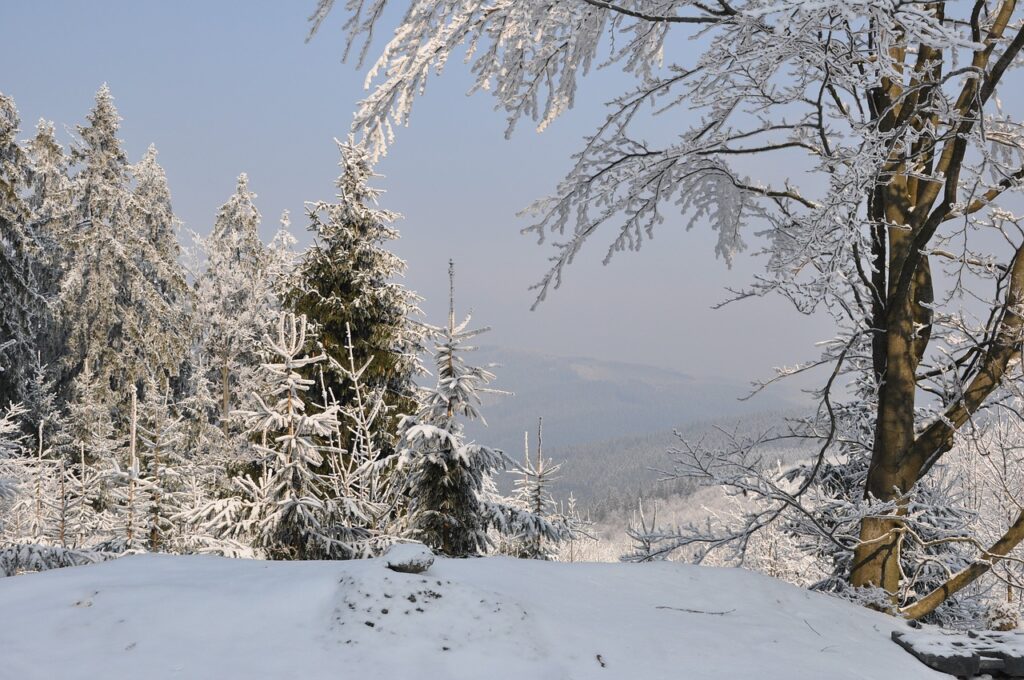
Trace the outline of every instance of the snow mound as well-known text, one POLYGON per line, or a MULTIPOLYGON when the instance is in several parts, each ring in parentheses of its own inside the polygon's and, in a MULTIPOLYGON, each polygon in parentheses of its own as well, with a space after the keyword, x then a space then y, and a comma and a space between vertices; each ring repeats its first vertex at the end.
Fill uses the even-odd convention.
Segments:
POLYGON ((434 563, 434 555, 428 547, 422 544, 397 544, 390 547, 385 556, 387 567, 392 570, 397 572, 417 574, 426 571, 434 563))
POLYGON ((910 630, 897 620, 743 570, 705 568, 679 564, 564 564, 501 558, 457 560, 438 558, 427 574, 398 573, 386 568, 390 557, 352 562, 267 562, 200 556, 145 555, 99 564, 0 579, 0 608, 8 624, 1 627, 2 676, 25 680, 146 679, 333 679, 338 677, 521 680, 644 678, 811 680, 937 679, 949 677, 930 671, 889 639, 893 630, 910 630))

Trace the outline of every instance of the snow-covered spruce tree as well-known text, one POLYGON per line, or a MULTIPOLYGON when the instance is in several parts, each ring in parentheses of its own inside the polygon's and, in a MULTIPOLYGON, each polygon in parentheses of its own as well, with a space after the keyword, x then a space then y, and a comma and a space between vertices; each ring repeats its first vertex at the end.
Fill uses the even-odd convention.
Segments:
POLYGON ((112 556, 101 552, 77 549, 72 545, 69 530, 73 528, 69 515, 61 461, 23 456, 16 459, 0 459, 0 478, 5 478, 13 469, 21 479, 14 493, 0 499, 0 576, 93 563, 112 556))
POLYGON ((179 517, 181 550, 237 556, 264 554, 252 546, 257 532, 252 483, 259 487, 262 470, 259 457, 252 456, 252 440, 234 411, 253 407, 252 395, 266 393, 269 388, 259 345, 269 318, 275 316, 294 272, 294 239, 289 232, 287 215, 283 216, 281 227, 268 247, 259 238, 260 214, 254 204, 255 194, 249 190, 247 175, 239 176, 235 193, 219 210, 213 230, 206 239, 194 234, 195 256, 205 261, 195 263, 195 345, 184 397, 178 402, 183 422, 184 449, 190 453, 180 481, 184 484, 179 517))
MULTIPOLYGON (((395 413, 407 413, 415 408, 414 377, 417 372, 417 358, 422 349, 422 334, 409 319, 417 310, 418 297, 396 281, 405 272, 405 263, 383 246, 399 236, 392 224, 398 215, 376 207, 381 191, 367 184, 374 176, 366 150, 351 140, 338 143, 341 155, 336 202, 321 201, 306 206, 314 243, 305 251, 289 302, 297 313, 305 314, 316 327, 319 340, 332 362, 324 369, 326 389, 344 407, 353 398, 352 385, 342 368, 348 364, 347 337, 350 328, 355 364, 366 367, 361 374, 364 389, 382 388, 387 409, 375 420, 374 446, 390 456, 394 448, 395 413)), ((345 429, 341 444, 347 450, 352 444, 345 429)))
MULTIPOLYGON (((340 432, 346 430, 348 444, 346 449, 341 448, 342 437, 329 443, 339 450, 339 455, 330 457, 328 462, 333 496, 345 507, 344 520, 347 526, 364 528, 370 536, 364 551, 367 555, 382 553, 401 533, 405 503, 401 475, 396 473, 397 459, 380 442, 380 420, 387 417, 389 410, 386 384, 371 386, 364 383, 364 377, 374 360, 371 356, 361 366, 356 363, 355 346, 350 329, 346 327, 347 366, 335 365, 335 369, 349 385, 349 392, 343 404, 339 405, 340 432)), ((317 384, 325 403, 337 404, 329 395, 324 373, 319 373, 317 384)))
POLYGON ((56 293, 62 269, 61 255, 66 252, 66 241, 70 227, 69 218, 72 206, 72 185, 69 175, 69 160, 61 143, 57 139, 53 122, 40 119, 37 124, 35 135, 26 143, 25 148, 29 163, 30 173, 28 184, 29 192, 29 204, 35 219, 37 234, 45 250, 43 261, 44 267, 39 277, 48 292, 56 293))
POLYGON ((63 477, 54 477, 54 471, 64 472, 60 463, 46 459, 42 449, 33 458, 25 445, 26 439, 19 421, 26 412, 21 405, 12 405, 0 412, 0 575, 8 576, 20 573, 90 563, 106 558, 102 554, 73 550, 66 545, 68 511, 63 477), (48 523, 53 531, 46 531, 48 523))
POLYGON ((206 370, 205 359, 200 353, 193 358, 198 361, 190 367, 185 395, 178 401, 177 408, 183 419, 181 430, 182 449, 189 454, 190 464, 196 467, 188 474, 201 480, 200 484, 206 493, 215 494, 226 491, 230 488, 229 475, 242 459, 247 459, 249 440, 233 431, 226 434, 218 418, 222 404, 219 386, 213 383, 214 376, 212 371, 206 370))
POLYGON ((180 224, 173 212, 170 192, 164 170, 157 161, 157 151, 154 145, 150 145, 141 161, 130 168, 134 181, 131 206, 132 223, 138 235, 137 264, 147 283, 141 306, 145 316, 141 319, 159 339, 150 339, 148 374, 142 378, 157 383, 166 383, 168 378, 177 376, 190 344, 188 315, 192 304, 191 293, 185 278, 186 273, 181 263, 181 249, 177 236, 180 224))
POLYGON ((51 504, 54 508, 53 523, 60 524, 61 544, 70 550, 96 552, 95 559, 105 558, 123 550, 124 542, 120 528, 122 515, 118 507, 122 465, 120 459, 127 449, 127 439, 116 427, 108 405, 113 399, 106 385, 93 374, 87 365, 72 383, 67 413, 52 427, 48 460, 56 467, 56 495, 51 504))
POLYGON ((514 529, 514 536, 506 542, 510 553, 521 558, 553 560, 558 553, 558 543, 573 538, 570 523, 559 511, 558 505, 551 492, 551 486, 557 478, 560 466, 543 457, 543 419, 538 419, 536 458, 531 457, 528 432, 524 432, 524 461, 513 470, 517 476, 514 483, 515 489, 509 505, 518 511, 516 517, 519 523, 514 529))
POLYGON ((139 410, 138 435, 140 468, 148 483, 145 492, 145 519, 147 530, 147 549, 152 552, 176 552, 182 541, 178 517, 191 500, 189 480, 190 462, 184 448, 184 418, 176 412, 169 384, 159 385, 151 380, 146 386, 139 410))
POLYGON ((80 546, 84 535, 92 532, 82 530, 86 517, 92 514, 92 506, 77 502, 86 495, 78 492, 90 484, 92 489, 98 488, 96 475, 76 473, 70 462, 73 458, 69 449, 75 448, 67 419, 57 407, 52 379, 37 357, 27 389, 25 403, 7 408, 0 427, 0 488, 0 506, 0 538, 11 540, 29 539, 33 543, 72 548, 80 546), (15 498, 10 485, 18 479, 22 492, 15 498), (18 426, 22 433, 14 432, 18 426))
POLYGON ((117 522, 118 514, 116 509, 118 488, 124 481, 118 472, 124 467, 120 461, 127 449, 127 439, 115 425, 109 405, 114 399, 106 383, 98 379, 87 363, 72 383, 66 421, 58 442, 60 454, 70 475, 69 512, 76 547, 88 547, 122 538, 117 522))
POLYGON ((117 135, 120 119, 106 84, 98 92, 86 126, 79 126, 80 141, 73 146, 72 159, 81 166, 73 181, 74 201, 74 225, 69 241, 69 265, 62 285, 60 314, 67 341, 64 378, 71 380, 87 361, 95 376, 110 385, 122 417, 129 384, 139 384, 149 375, 176 375, 183 356, 186 329, 180 323, 180 312, 170 292, 160 289, 149 269, 171 261, 171 254, 158 254, 148 241, 151 220, 171 219, 164 203, 165 192, 159 190, 162 174, 156 170, 155 162, 143 165, 152 171, 138 200, 130 186, 130 168, 117 135))
POLYGON ((197 455, 206 456, 210 448, 219 448, 217 441, 223 438, 223 430, 213 422, 221 406, 211 382, 211 374, 204 363, 205 357, 196 352, 193 357, 186 376, 187 383, 179 404, 179 411, 184 418, 182 431, 185 450, 190 451, 197 455), (221 437, 215 437, 215 433, 220 433, 221 437))
MULTIPOLYGON (((820 453, 793 484, 748 466, 757 451, 685 451, 679 472, 763 498, 738 525, 714 536, 694 526, 678 534, 678 545, 744 549, 750 535, 776 520, 801 522, 819 540, 849 554, 847 580, 852 586, 882 589, 892 606, 913 618, 923 617, 978 579, 1024 540, 1024 512, 1006 524, 1000 536, 929 593, 908 589, 904 546, 915 531, 905 521, 920 487, 957 442, 974 436, 973 422, 1021 393, 1020 357, 1024 324, 1024 248, 1012 202, 1024 176, 1024 133, 999 93, 1017 88, 1024 45, 1024 8, 1015 0, 960 2, 693 0, 552 3, 540 0, 483 5, 452 0, 414 0, 369 75, 378 84, 355 114, 354 131, 379 153, 392 141, 393 123, 405 124, 425 81, 465 44, 477 89, 493 94, 513 125, 527 117, 542 129, 573 105, 578 85, 596 63, 620 67, 633 82, 610 100, 608 115, 590 136, 552 198, 536 203, 533 233, 556 240, 553 268, 538 282, 539 299, 555 287, 585 241, 611 227, 609 253, 638 248, 662 222, 709 223, 718 233, 717 253, 728 260, 745 247, 743 229, 756 221, 764 243, 766 272, 736 298, 781 295, 801 313, 827 312, 836 328, 813 361, 780 375, 827 367, 815 417, 791 424, 790 436, 817 439, 820 453), (828 501, 819 476, 828 460, 866 460, 856 502, 828 501), (645 111, 681 116, 679 127, 667 135, 650 127, 645 111), (669 49, 693 30, 701 31, 696 53, 669 49), (732 466, 718 454, 738 454, 732 466)), ((365 37, 392 15, 385 0, 347 2, 349 46, 365 37)), ((322 25, 335 0, 318 0, 312 30, 322 25)), ((945 542, 971 541, 970 533, 945 542)))
MULTIPOLYGON (((19 541, 33 533, 31 511, 25 512, 27 502, 21 497, 27 489, 31 487, 31 468, 26 463, 27 457, 25 453, 29 448, 26 444, 27 436, 23 433, 21 421, 26 412, 23 406, 19 403, 9 405, 0 411, 0 541, 6 543, 19 541)), ((0 343, 0 347, 12 344, 13 340, 6 343, 0 343)), ((0 365, 0 373, 5 369, 0 365)))
MULTIPOLYGON (((24 438, 21 428, 20 419, 25 413, 23 407, 18 404, 6 406, 0 413, 0 463, 14 459, 21 454, 24 438)), ((21 475, 14 474, 15 468, 2 467, 8 474, 0 473, 0 504, 8 504, 14 498, 21 475)), ((6 534, 6 526, 3 526, 4 518, 0 518, 0 527, 6 534)))
MULTIPOLYGON (((30 166, 29 193, 28 202, 33 214, 40 250, 35 276, 43 295, 49 300, 55 300, 59 292, 68 253, 73 203, 69 175, 69 162, 63 147, 57 140, 52 122, 39 120, 35 134, 27 143, 25 147, 30 166)), ((50 304, 41 310, 43 316, 37 326, 36 349, 53 378, 58 376, 64 347, 64 340, 55 316, 56 305, 50 304)))
POLYGON ((183 419, 181 430, 183 452, 187 452, 186 464, 176 471, 181 483, 180 510, 173 520, 178 524, 177 545, 180 552, 216 554, 233 557, 256 557, 263 554, 252 547, 253 525, 250 516, 252 508, 241 495, 234 477, 260 468, 253 464, 252 443, 244 432, 225 432, 218 419, 222 404, 214 372, 206 370, 203 353, 197 353, 188 377, 189 381, 186 393, 177 404, 183 419))
POLYGON ((191 457, 188 465, 178 472, 182 480, 181 511, 174 518, 177 528, 174 551, 185 554, 212 554, 235 558, 257 558, 263 556, 262 551, 253 548, 249 539, 251 535, 251 525, 242 514, 245 504, 240 498, 227 494, 219 497, 212 494, 221 487, 221 477, 212 473, 214 467, 191 457))
POLYGON ((86 457, 90 464, 102 461, 106 464, 116 456, 123 443, 117 432, 108 405, 114 400, 106 383, 93 372, 90 364, 86 363, 82 370, 72 383, 65 429, 66 440, 62 440, 63 450, 73 461, 83 446, 86 457))
MULTIPOLYGON (((421 541, 442 554, 457 557, 480 555, 490 547, 488 532, 493 528, 505 535, 515 532, 508 520, 508 507, 496 502, 493 492, 493 476, 510 462, 502 451, 466 441, 461 418, 484 420, 478 410, 481 393, 495 391, 485 387, 496 377, 485 368, 466 365, 462 355, 474 349, 466 342, 489 329, 467 330, 470 317, 456 325, 452 290, 447 327, 437 332, 439 336, 434 352, 437 380, 435 387, 421 389, 419 410, 414 414, 403 415, 399 421, 398 466, 404 475, 408 500, 408 530, 411 537, 421 541)), ((449 275, 454 282, 454 264, 449 264, 449 275)))
POLYGON ((67 546, 68 500, 65 463, 54 444, 61 441, 59 434, 65 427, 65 420, 57 405, 57 396, 54 390, 53 381, 37 356, 31 371, 22 404, 25 412, 21 420, 23 430, 27 432, 23 454, 17 460, 25 469, 26 485, 18 501, 29 521, 30 530, 24 535, 34 543, 67 546))
POLYGON ((307 410, 305 395, 315 383, 300 374, 300 370, 325 360, 323 355, 305 356, 311 338, 307 333, 307 322, 304 316, 279 312, 274 337, 264 335, 263 348, 271 358, 263 367, 271 386, 268 400, 254 394, 255 409, 237 413, 248 424, 250 433, 263 443, 254 447, 263 471, 258 480, 242 475, 234 478, 246 497, 245 521, 252 523, 253 543, 273 559, 331 559, 348 558, 363 553, 361 543, 368 537, 365 531, 354 527, 344 518, 349 506, 331 493, 333 485, 321 471, 325 466, 325 457, 339 456, 341 450, 318 443, 336 437, 339 426, 337 405, 331 405, 314 412, 307 410))
POLYGON ((224 432, 228 433, 231 414, 249 394, 259 390, 258 380, 260 361, 256 351, 267 319, 278 306, 275 294, 276 282, 270 256, 259 235, 260 215, 254 204, 255 194, 248 189, 248 177, 244 173, 238 177, 236 192, 220 207, 210 236, 195 239, 206 257, 202 270, 196 277, 196 319, 199 337, 196 363, 206 370, 218 401, 217 420, 224 432))
POLYGON ((72 160, 82 166, 74 179, 74 201, 73 226, 67 238, 68 270, 62 286, 60 315, 67 344, 64 358, 66 378, 71 379, 88 369, 98 382, 104 382, 110 387, 110 373, 119 373, 123 357, 120 348, 122 305, 119 299, 124 269, 132 264, 130 247, 125 241, 132 231, 128 213, 129 201, 127 160, 117 137, 119 119, 109 89, 104 85, 97 94, 95 106, 87 119, 89 125, 79 126, 81 142, 72 148, 72 160))
POLYGON ((58 435, 65 428, 65 417, 59 405, 54 378, 46 365, 42 363, 41 355, 37 354, 31 366, 24 392, 23 404, 26 410, 24 422, 25 428, 33 439, 35 448, 52 449, 53 455, 60 452, 53 446, 59 439, 58 435))
POLYGON ((272 297, 277 308, 284 308, 286 299, 295 290, 296 282, 301 275, 300 262, 303 255, 296 250, 297 240, 291 230, 291 219, 289 210, 283 210, 279 220, 279 227, 267 247, 268 264, 267 269, 267 276, 272 297))
POLYGON ((27 380, 27 373, 36 349, 39 320, 45 310, 46 301, 36 277, 42 252, 35 229, 34 219, 25 195, 30 170, 27 157, 17 142, 20 122, 18 112, 12 99, 0 93, 0 302, 0 362, 8 368, 0 374, 0 406, 20 400, 27 380))
POLYGON ((150 500, 154 492, 153 481, 146 476, 139 456, 138 403, 136 387, 132 385, 128 388, 130 396, 127 417, 127 443, 122 449, 122 455, 110 458, 110 467, 102 471, 106 487, 104 499, 105 508, 114 520, 111 525, 112 537, 101 544, 106 550, 121 552, 147 549, 149 535, 148 527, 150 500))
POLYGON ((67 545, 74 549, 86 549, 94 543, 109 537, 109 514, 100 512, 103 502, 103 480, 101 472, 87 460, 85 444, 79 444, 77 455, 72 464, 62 459, 64 474, 64 491, 67 495, 66 519, 67 523, 65 534, 67 545))
MULTIPOLYGON (((34 544, 66 546, 67 510, 67 498, 64 480, 62 462, 51 458, 51 451, 39 443, 39 438, 34 446, 26 446, 23 455, 12 461, 22 468, 23 483, 17 501, 9 510, 14 514, 20 514, 25 521, 19 523, 24 529, 20 540, 34 544)), ((41 430, 36 437, 43 435, 41 430)))
POLYGON ((574 495, 570 493, 561 512, 569 530, 568 535, 559 545, 558 560, 567 562, 586 561, 586 548, 597 545, 598 539, 589 532, 593 522, 583 516, 579 509, 577 500, 574 495))

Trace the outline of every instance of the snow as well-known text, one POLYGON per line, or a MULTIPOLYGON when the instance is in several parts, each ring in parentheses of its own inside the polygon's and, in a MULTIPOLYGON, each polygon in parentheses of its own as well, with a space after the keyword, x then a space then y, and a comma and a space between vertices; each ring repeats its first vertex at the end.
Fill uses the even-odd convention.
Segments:
POLYGON ((996 648, 1002 655, 1018 658, 1024 658, 1024 631, 1019 630, 1005 631, 997 631, 967 632, 929 628, 907 631, 902 636, 904 643, 914 648, 918 653, 949 658, 988 652, 996 648))
POLYGON ((648 678, 802 680, 899 677, 903 680, 948 678, 928 669, 890 640, 891 631, 905 626, 892 618, 742 570, 691 566, 677 563, 621 564, 571 564, 501 558, 454 560, 439 557, 425 574, 400 574, 386 569, 387 558, 342 562, 273 562, 201 556, 138 555, 100 564, 0 579, 0 607, 7 625, 0 628, 4 675, 22 680, 163 678, 384 678, 519 679, 648 678))

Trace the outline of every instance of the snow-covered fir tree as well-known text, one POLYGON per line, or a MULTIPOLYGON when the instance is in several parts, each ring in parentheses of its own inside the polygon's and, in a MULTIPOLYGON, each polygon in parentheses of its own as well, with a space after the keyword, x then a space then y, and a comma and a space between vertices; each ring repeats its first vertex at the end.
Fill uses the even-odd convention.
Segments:
POLYGON ((62 459, 64 474, 65 492, 67 496, 66 514, 67 518, 66 541, 70 548, 83 549, 92 544, 109 527, 108 518, 98 510, 103 502, 103 481, 101 472, 87 459, 85 443, 78 445, 78 451, 72 462, 62 459))
MULTIPOLYGON (((8 509, 8 517, 18 517, 17 523, 22 529, 21 535, 15 537, 16 541, 48 545, 64 545, 66 541, 67 511, 67 498, 61 462, 51 458, 51 451, 44 447, 41 426, 33 446, 25 446, 22 455, 10 461, 21 469, 20 476, 23 480, 17 501, 8 509)), ((26 443, 31 442, 33 438, 27 438, 26 443)))
POLYGON ((543 457, 543 419, 538 419, 536 457, 531 457, 528 432, 524 434, 524 461, 513 470, 517 475, 514 485, 515 489, 509 505, 518 512, 512 515, 513 535, 506 543, 508 552, 520 557, 532 559, 553 559, 557 554, 558 543, 571 537, 571 527, 566 518, 560 514, 558 506, 551 492, 551 486, 558 476, 560 466, 543 457))
MULTIPOLYGON (((166 187, 154 159, 141 165, 147 175, 138 197, 130 188, 130 166, 117 136, 120 120, 109 89, 105 84, 98 92, 86 126, 79 126, 80 142, 73 147, 72 159, 82 167, 74 178, 74 225, 69 242, 69 263, 62 287, 61 318, 68 342, 65 366, 69 378, 75 376, 87 360, 96 378, 107 382, 122 407, 131 384, 139 384, 149 375, 176 375, 186 345, 175 293, 161 287, 150 268, 169 266, 174 254, 158 254, 148 241, 151 232, 172 228, 173 222, 166 199, 166 187)), ((161 268, 161 281, 179 281, 161 268)))
POLYGON ((117 552, 146 549, 148 541, 148 512, 153 491, 153 481, 145 476, 138 450, 138 403, 136 387, 132 384, 129 388, 130 397, 127 416, 127 443, 122 449, 121 455, 112 457, 111 466, 103 471, 106 484, 105 507, 112 517, 112 537, 103 543, 105 548, 117 552))
POLYGON ((35 456, 31 456, 20 421, 25 414, 25 408, 18 404, 0 410, 0 575, 9 576, 19 573, 91 563, 104 558, 102 554, 75 550, 67 546, 70 515, 64 467, 60 461, 48 460, 44 448, 37 449, 35 456))
POLYGON ((248 447, 248 441, 234 432, 226 433, 217 418, 222 406, 218 388, 213 382, 213 372, 206 370, 205 357, 199 354, 194 365, 190 369, 185 393, 177 403, 177 409, 183 418, 180 430, 183 450, 189 452, 190 465, 198 467, 188 474, 201 477, 203 488, 211 494, 227 489, 228 471, 237 464, 243 448, 248 447))
POLYGON ((191 305, 191 293, 185 278, 185 271, 180 261, 181 251, 177 235, 179 225, 171 204, 171 195, 164 170, 157 161, 157 151, 154 145, 150 145, 141 161, 131 168, 134 181, 131 208, 133 225, 138 237, 137 243, 136 264, 149 285, 142 289, 142 297, 137 304, 145 315, 142 319, 155 337, 147 339, 151 348, 146 354, 148 365, 147 377, 158 383, 166 382, 166 378, 177 376, 190 344, 188 316, 191 305))
POLYGON ((66 250, 65 240, 70 226, 68 221, 72 205, 72 185, 69 176, 69 160, 62 145, 56 136, 54 123, 43 119, 37 122, 35 135, 25 144, 30 167, 29 188, 29 202, 37 227, 36 231, 45 249, 44 260, 46 267, 46 289, 55 293, 62 265, 60 258, 66 250))
POLYGON ((37 448, 51 449, 58 435, 64 428, 64 417, 59 405, 54 378, 38 353, 31 365, 25 386, 23 404, 26 410, 24 421, 25 428, 31 435, 37 448))
POLYGON ((30 169, 26 154, 17 142, 20 120, 13 99, 0 93, 0 303, 0 362, 8 368, 0 374, 0 406, 21 399, 26 380, 26 373, 35 353, 38 322, 45 309, 46 302, 36 277, 41 250, 31 210, 25 196, 30 169))
MULTIPOLYGON (((484 420, 478 409, 481 393, 495 391, 486 387, 495 377, 487 368, 468 366, 462 355, 474 349, 466 342, 489 329, 467 330, 470 317, 456 324, 452 289, 447 327, 440 331, 434 354, 437 377, 436 386, 421 391, 421 405, 416 413, 401 416, 399 427, 399 467, 407 480, 409 535, 445 555, 462 557, 482 554, 490 548, 488 533, 493 527, 507 534, 512 530, 507 521, 507 509, 494 501, 493 476, 510 462, 501 451, 466 440, 461 418, 484 420)), ((449 273, 454 289, 454 263, 449 263, 449 273)))
MULTIPOLYGON (((392 224, 399 215, 376 206, 382 191, 369 185, 374 174, 366 149, 350 140, 339 142, 342 172, 336 182, 337 194, 335 202, 320 201, 306 206, 314 242, 304 253, 290 302, 316 326, 319 340, 331 362, 324 372, 327 391, 344 406, 353 396, 352 385, 343 368, 348 364, 347 336, 350 332, 355 364, 366 367, 361 374, 364 388, 372 390, 382 386, 386 409, 374 422, 374 446, 390 455, 394 448, 395 413, 408 413, 415 407, 414 382, 423 334, 409 319, 417 312, 418 297, 396 280, 404 274, 406 264, 384 246, 400 236, 392 224)), ((352 444, 344 431, 342 445, 347 448, 352 444)))
POLYGON ((169 385, 149 381, 146 386, 139 408, 138 437, 140 469, 148 483, 145 492, 145 520, 147 528, 147 550, 154 552, 174 552, 180 542, 179 522, 177 518, 189 501, 189 480, 190 464, 184 446, 183 417, 177 413, 169 385))
MULTIPOLYGON (((364 553, 380 553, 401 534, 405 499, 402 492, 401 477, 396 471, 397 460, 380 441, 381 420, 387 417, 389 410, 386 394, 387 386, 380 384, 370 385, 363 381, 374 359, 369 357, 361 366, 356 363, 355 346, 350 329, 346 327, 347 366, 335 366, 349 386, 349 394, 339 409, 341 427, 339 431, 347 430, 347 448, 341 449, 341 438, 331 444, 339 449, 339 455, 330 457, 332 491, 343 511, 343 521, 347 527, 365 529, 369 537, 364 553)), ((330 396, 322 371, 317 384, 325 403, 336 403, 330 396)))
POLYGON ((262 469, 258 479, 242 476, 235 479, 246 496, 250 509, 245 515, 252 524, 254 544, 274 559, 325 559, 350 557, 363 552, 358 544, 367 539, 366 532, 354 529, 343 517, 347 506, 331 493, 333 485, 324 473, 326 458, 340 456, 341 450, 318 443, 336 438, 339 427, 337 405, 307 411, 306 394, 315 383, 300 374, 300 370, 326 360, 323 355, 306 355, 312 340, 305 317, 282 312, 278 316, 274 337, 264 336, 264 348, 272 359, 263 365, 272 387, 267 399, 254 394, 254 410, 238 412, 261 443, 254 447, 262 469))
POLYGON ((60 315, 67 344, 64 360, 66 377, 73 378, 88 365, 93 375, 109 384, 111 373, 120 373, 125 356, 120 352, 125 308, 119 298, 124 269, 133 264, 128 240, 132 231, 128 211, 129 205, 127 160, 117 136, 120 121, 108 87, 103 86, 97 94, 94 108, 87 118, 89 125, 79 126, 80 142, 72 148, 72 160, 81 166, 74 180, 75 205, 72 228, 68 238, 68 270, 62 286, 60 315))
MULTIPOLYGON (((67 257, 73 204, 69 174, 69 161, 62 146, 57 139, 53 123, 41 119, 37 125, 35 135, 26 143, 26 153, 30 163, 29 200, 41 249, 35 276, 41 290, 48 300, 54 300, 58 295, 67 257)), ((55 377, 59 374, 64 347, 64 341, 55 316, 57 306, 49 303, 42 311, 41 323, 37 324, 36 353, 41 355, 48 372, 55 377)))
POLYGON ((108 405, 112 400, 108 386, 96 377, 87 363, 70 386, 67 410, 43 422, 48 458, 56 467, 59 500, 54 501, 59 508, 58 517, 63 528, 61 544, 76 550, 86 549, 111 538, 114 534, 115 520, 111 473, 125 447, 125 437, 117 430, 108 405))
POLYGON ((108 463, 114 459, 123 444, 116 429, 110 406, 114 398, 108 385, 92 372, 92 367, 87 363, 72 383, 71 391, 72 395, 68 408, 68 416, 65 422, 65 432, 69 442, 66 450, 74 456, 84 449, 86 458, 90 464, 99 462, 108 463))
POLYGON ((267 247, 268 262, 266 275, 269 282, 269 287, 273 301, 278 308, 286 307, 285 301, 292 293, 301 274, 300 265, 303 254, 296 250, 297 240, 291 230, 291 222, 290 211, 284 209, 279 219, 279 227, 267 247))
POLYGON ((180 511, 174 516, 175 528, 174 542, 170 546, 173 552, 196 554, 214 554, 228 557, 255 558, 263 554, 251 547, 251 524, 243 514, 249 506, 243 499, 225 490, 227 476, 223 468, 215 460, 209 462, 206 456, 195 455, 190 458, 185 466, 175 471, 181 484, 177 499, 180 511))
MULTIPOLYGON (((11 460, 20 455, 25 437, 21 429, 20 419, 25 413, 24 408, 19 404, 13 404, 0 408, 0 503, 9 503, 14 497, 20 476, 14 474, 3 466, 4 462, 11 460)), ((0 529, 3 529, 4 516, 0 515, 0 529)), ((0 373, 5 369, 0 363, 0 373)), ((8 343, 0 343, 1 348, 8 343)))
POLYGON ((584 547, 593 547, 598 543, 598 539, 589 531, 593 523, 587 518, 582 515, 575 495, 570 493, 564 505, 560 510, 568 528, 568 534, 559 545, 558 560, 572 563, 583 559, 584 547))
POLYGON ((206 370, 203 352, 197 352, 190 374, 186 393, 177 404, 177 409, 183 418, 180 429, 182 451, 187 452, 184 465, 175 470, 180 486, 176 501, 181 506, 176 516, 176 549, 185 552, 207 553, 238 557, 255 557, 263 553, 252 548, 253 522, 249 520, 253 508, 245 499, 235 478, 239 475, 258 475, 260 469, 252 454, 252 443, 245 432, 236 429, 226 432, 218 418, 222 404, 215 372, 206 370))
MULTIPOLYGON (((24 450, 18 461, 25 469, 27 480, 26 489, 20 499, 24 514, 30 518, 31 529, 27 534, 34 543, 67 546, 67 535, 69 504, 66 463, 57 445, 63 442, 61 434, 66 428, 65 418, 58 406, 52 378, 37 356, 30 374, 23 404, 24 414, 21 419, 22 429, 28 433, 24 438, 24 450)), ((16 506, 11 512, 19 511, 16 506)))
POLYGON ((248 189, 248 177, 244 173, 239 176, 235 193, 220 207, 211 234, 206 238, 195 237, 206 258, 196 282, 196 316, 198 327, 198 357, 195 362, 205 370, 218 404, 216 418, 224 432, 228 432, 231 415, 251 393, 259 390, 260 359, 256 351, 267 319, 278 306, 276 294, 278 267, 273 266, 275 261, 259 236, 260 214, 254 204, 255 194, 248 189))

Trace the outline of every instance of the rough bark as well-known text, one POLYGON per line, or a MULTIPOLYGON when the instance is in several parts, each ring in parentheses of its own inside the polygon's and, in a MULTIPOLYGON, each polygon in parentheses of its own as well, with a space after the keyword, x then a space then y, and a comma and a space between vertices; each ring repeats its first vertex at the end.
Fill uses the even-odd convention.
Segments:
MULTIPOLYGON (((873 367, 878 386, 875 438, 864 497, 897 502, 897 508, 936 461, 952 447, 956 432, 985 402, 1002 381, 1011 359, 1019 352, 1021 329, 1020 305, 1024 299, 1024 257, 1019 249, 1014 257, 1004 299, 1000 304, 990 345, 983 360, 962 381, 968 385, 961 398, 948 405, 944 416, 918 431, 914 409, 918 386, 917 370, 930 341, 931 314, 928 306, 933 300, 931 269, 926 250, 939 225, 950 217, 959 198, 959 176, 967 150, 966 138, 1006 69, 1024 45, 1024 31, 1019 30, 993 64, 992 59, 1016 10, 1016 0, 1004 0, 993 13, 993 23, 984 38, 984 48, 975 52, 971 65, 987 76, 967 81, 960 93, 950 127, 955 133, 942 140, 923 138, 910 150, 895 145, 885 168, 886 181, 878 183, 868 210, 876 225, 872 239, 873 287, 873 367)), ((883 131, 941 123, 927 105, 929 89, 941 81, 942 55, 921 45, 910 79, 910 95, 905 95, 902 83, 886 80, 868 97, 878 126, 883 131)), ((899 509, 895 516, 866 518, 863 522, 850 576, 853 586, 879 586, 895 596, 901 582, 899 569, 901 528, 899 509)), ((973 565, 927 596, 929 611, 989 569, 973 565)), ((997 192, 967 205, 971 213, 998 196, 997 192)), ((1004 538, 1015 546, 1024 536, 1016 538, 1016 523, 1004 538)), ((1002 542, 985 555, 1001 554, 1002 542)), ((903 53, 890 55, 901 60, 903 53)))

